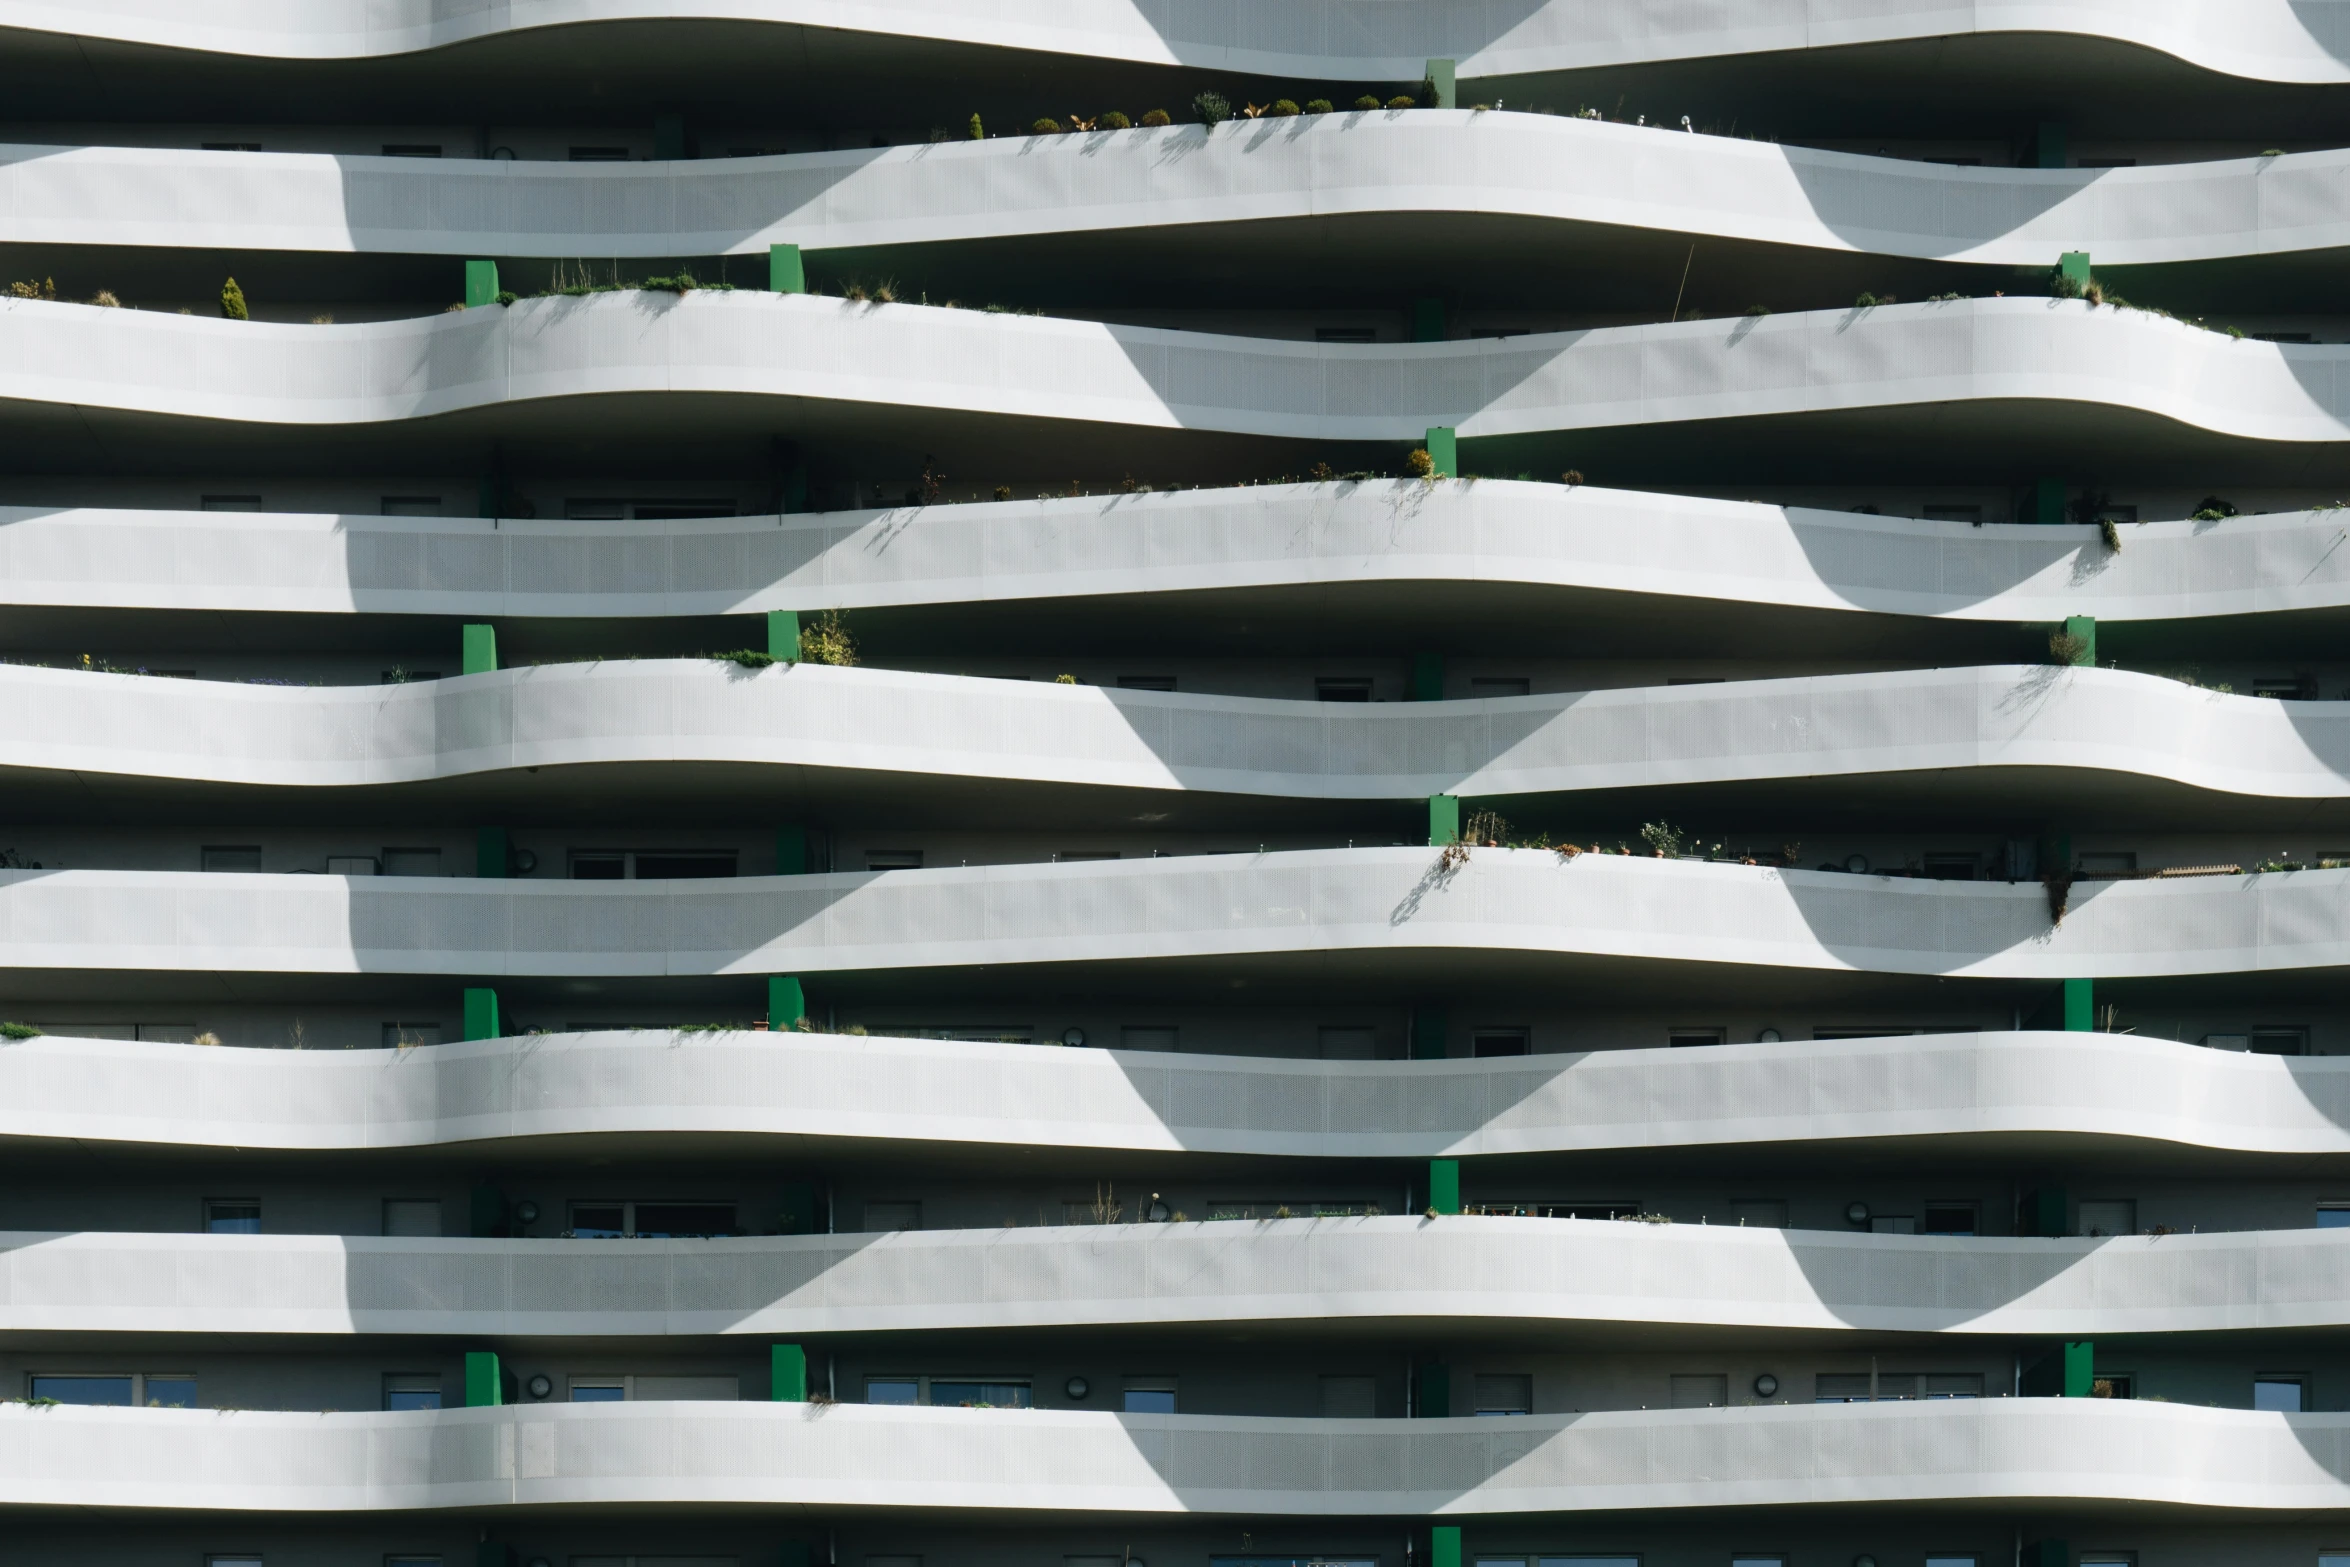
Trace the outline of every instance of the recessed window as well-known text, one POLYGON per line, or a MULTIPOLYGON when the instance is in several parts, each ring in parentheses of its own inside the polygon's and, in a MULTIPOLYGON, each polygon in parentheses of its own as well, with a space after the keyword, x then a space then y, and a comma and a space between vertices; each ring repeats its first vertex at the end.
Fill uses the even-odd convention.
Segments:
POLYGON ((1919 1233, 1959 1236, 1972 1236, 1978 1234, 1978 1209, 1972 1202, 1942 1202, 1928 1201, 1923 1210, 1919 1226, 1919 1233))
POLYGON ((381 497, 380 509, 381 515, 409 517, 437 516, 441 514, 443 503, 440 496, 402 495, 381 497))
POLYGON ((441 144, 395 143, 382 145, 382 155, 388 157, 427 158, 437 159, 442 156, 441 144))
POLYGON ((652 851, 572 850, 570 856, 571 878, 585 880, 651 880, 728 878, 737 875, 737 856, 731 851, 652 851))
POLYGON ((1505 327, 1475 327, 1468 329, 1466 336, 1473 340, 1484 340, 1501 339, 1530 334, 1531 329, 1523 326, 1509 326, 1505 327))
POLYGON ((2267 1027, 2253 1029, 2247 1038, 2247 1047, 2252 1053, 2293 1056, 2308 1054, 2308 1030, 2304 1027, 2267 1027))
POLYGON ((628 1395, 625 1380, 617 1377, 573 1377, 569 1384, 569 1401, 582 1403, 625 1402, 628 1395))
POLYGON ((387 1236, 416 1237, 436 1237, 442 1234, 442 1204, 438 1198, 406 1198, 402 1199, 386 1199, 383 1204, 383 1234, 387 1236))
POLYGON ((1120 851, 1113 849, 1067 849, 1054 852, 1055 863, 1078 863, 1112 861, 1122 858, 1120 851))
POLYGON ((1177 676, 1170 674, 1122 674, 1117 677, 1116 684, 1121 689, 1166 692, 1177 691, 1177 676))
POLYGON ((2280 700, 2301 700, 2315 697, 2314 683, 2298 675, 2255 676, 2251 682, 2251 696, 2280 700))
POLYGON ((262 849, 256 845, 207 845, 200 848, 200 867, 205 872, 242 873, 256 873, 262 870, 262 849))
POLYGON ((1472 1034, 1472 1055, 1477 1058, 1530 1055, 1530 1031, 1522 1027, 1477 1029, 1472 1034))
POLYGON ((2254 1379, 2252 1408, 2257 1411, 2297 1413, 2306 1410, 2306 1377, 2298 1374, 2259 1374, 2254 1379))
POLYGON ((205 512, 243 512, 256 513, 264 510, 262 498, 257 495, 206 494, 201 497, 200 509, 205 512))
POLYGON ((1375 1032, 1372 1028, 1357 1026, 1326 1026, 1319 1027, 1317 1033, 1318 1053, 1323 1060, 1370 1060, 1375 1058, 1375 1032))
POLYGON ((1324 1418, 1374 1418, 1376 1414, 1376 1379, 1370 1376, 1350 1375, 1326 1375, 1319 1378, 1320 1412, 1324 1418))
POLYGON ((1726 1029, 1721 1027, 1693 1026, 1668 1028, 1666 1044, 1674 1048, 1719 1045, 1726 1041, 1726 1029))
POLYGON ((1677 677, 1669 677, 1666 682, 1667 686, 1675 687, 1726 682, 1726 677, 1718 676, 1681 676, 1677 677))
POLYGON ((1122 1049, 1172 1052, 1179 1049, 1179 1029, 1170 1025, 1122 1025, 1120 1031, 1120 1045, 1122 1049))
POLYGON ((1531 678, 1526 676, 1479 676, 1468 679, 1471 698, 1492 698, 1523 697, 1531 694, 1531 678))
POLYGON ((2109 1373, 2097 1376, 2092 1381, 2091 1396, 2112 1399, 2134 1400, 2134 1376, 2109 1373))
POLYGON ((27 1377, 27 1396, 32 1399, 55 1399, 59 1404, 123 1407, 195 1407, 196 1380, 187 1374, 153 1374, 72 1372, 52 1373, 36 1372, 27 1377))
POLYGON ((2076 160, 2076 166, 2084 169, 2136 167, 2138 160, 2132 157, 2082 157, 2076 160))
POLYGON ((1917 1233, 1916 1215, 1873 1214, 1869 1220, 1870 1233, 1907 1235, 1917 1233))
POLYGON ((1371 699, 1372 682, 1368 677, 1318 677, 1315 682, 1317 700, 1324 702, 1368 703, 1371 699))
POLYGON ((568 162, 600 162, 629 161, 630 153, 626 147, 606 146, 573 146, 568 149, 568 162))
POLYGON ((2315 1226, 2319 1228, 2350 1228, 2350 1203, 2320 1203, 2316 1212, 2315 1226))
POLYGON ((1315 329, 1315 340, 1322 343, 1371 343, 1377 341, 1376 327, 1366 326, 1322 326, 1315 329))
POLYGON ((1923 520, 1965 523, 1980 526, 1983 520, 1983 509, 1982 505, 1928 504, 1922 508, 1923 520))
POLYGON ((1784 1230, 1788 1227, 1789 1206, 1785 1199, 1748 1199, 1732 1199, 1730 1206, 1731 1223, 1740 1227, 1784 1230))
POLYGON ((1027 1380, 901 1375, 869 1376, 866 1381, 866 1403, 950 1407, 1032 1408, 1032 1386, 1027 1380))
POLYGON ((1821 1373, 1815 1379, 1815 1403, 1868 1402, 1873 1395, 1876 1401, 1901 1401, 1981 1398, 1985 1389, 1983 1374, 1958 1372, 1928 1373, 1902 1371, 1873 1374, 1867 1372, 1821 1373))
POLYGON ((1670 1378, 1671 1408, 1710 1408, 1727 1407, 1727 1374, 1699 1374, 1673 1374, 1670 1378))
POLYGON ((570 1204, 571 1232, 575 1238, 701 1238, 739 1234, 734 1203, 667 1200, 636 1201, 590 1200, 570 1204))
POLYGON ((866 870, 874 872, 922 869, 924 851, 916 849, 890 848, 875 848, 866 850, 866 870))
POLYGON ((2310 344, 2315 342, 2314 334, 2309 332, 2263 331, 2248 334, 2256 340, 2284 344, 2310 344))
POLYGON ((2136 1202, 2132 1199, 2084 1199, 2078 1204, 2078 1228, 2081 1235, 2091 1237, 2124 1236, 2137 1234, 2136 1202))
POLYGON ((394 848, 384 848, 381 855, 381 874, 386 876, 437 877, 441 875, 441 850, 437 848, 394 848))
POLYGON ((1129 1376, 1123 1380, 1123 1411, 1133 1413, 1172 1414, 1177 1412, 1177 1382, 1175 1378, 1160 1376, 1129 1376))
POLYGON ((921 1202, 914 1200, 869 1200, 864 1205, 864 1230, 869 1233, 910 1231, 922 1228, 921 1202))
MULTIPOLYGON (((263 145, 258 142, 203 142, 201 150, 235 152, 258 152, 263 150, 263 145)), ((227 1560, 225 1557, 217 1560, 227 1560)))
POLYGON ((1927 879, 1950 881, 1972 881, 1977 879, 1979 868, 1979 857, 1972 851, 1941 851, 1926 853, 1923 858, 1923 869, 1927 879))
POLYGON ((738 513, 733 500, 638 500, 630 503, 634 520, 661 521, 732 517, 738 513))
POLYGON ((1479 1416, 1501 1416, 1530 1415, 1532 1411, 1532 1378, 1530 1374, 1476 1374, 1472 1383, 1473 1414, 1479 1416))
POLYGON ((212 1199, 204 1202, 204 1225, 206 1234, 258 1234, 261 1230, 261 1210, 258 1202, 250 1199, 212 1199))
POLYGON ((436 1373, 386 1373, 382 1380, 382 1407, 387 1411, 437 1410, 443 1407, 440 1376, 436 1373))

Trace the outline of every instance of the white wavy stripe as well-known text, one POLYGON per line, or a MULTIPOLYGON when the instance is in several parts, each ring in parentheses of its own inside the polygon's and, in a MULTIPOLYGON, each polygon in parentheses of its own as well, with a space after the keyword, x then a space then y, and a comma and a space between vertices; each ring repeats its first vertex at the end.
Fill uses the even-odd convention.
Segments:
POLYGON ((2231 696, 2152 675, 2084 667, 2004 666, 1863 673, 1442 702, 1346 705, 806 665, 751 670, 709 658, 545 666, 401 685, 276 687, 0 665, 0 696, 12 717, 0 740, 0 767, 312 789, 409 783, 525 768, 684 761, 1317 799, 1402 800, 1442 793, 1485 796, 1977 769, 2037 768, 2117 773, 2201 790, 2278 800, 2350 798, 2350 704, 2231 696))
POLYGON ((1490 480, 1431 483, 1381 480, 789 515, 615 522, 0 506, 0 602, 18 605, 467 616, 687 616, 1406 582, 1492 583, 1989 621, 2055 621, 2077 613, 2116 623, 2350 606, 2350 525, 2331 510, 2133 525, 2116 555, 2093 527, 1941 522, 1628 491, 1490 480))
POLYGON ((127 871, 0 871, 0 968, 193 972, 592 976, 782 974, 1168 958, 1453 952, 1547 954, 2039 980, 2267 972, 2350 965, 2350 870, 2079 885, 2062 925, 2051 929, 2044 890, 2035 883, 1954 883, 1587 854, 1570 861, 1542 850, 1482 850, 1449 874, 1429 849, 1386 848, 696 881, 607 883, 127 871))
POLYGON ((2340 1447, 2350 1416, 2273 1414, 2138 1401, 2012 1398, 1442 1420, 1317 1420, 745 1402, 563 1404, 403 1413, 304 1413, 0 1405, 0 1504, 167 1509, 204 1513, 367 1512, 548 1506, 783 1505, 890 1508, 899 1517, 934 1510, 1348 1517, 1429 1514, 1467 1517, 1671 1507, 2075 1499, 2254 1510, 2350 1507, 2340 1447))
POLYGON ((1989 400, 2093 402, 2248 440, 2325 443, 2350 438, 2350 392, 2338 383, 2350 345, 2284 345, 2238 340, 2146 315, 2048 299, 1989 299, 1416 345, 1305 344, 966 311, 748 293, 557 298, 389 323, 313 326, 236 322, 14 299, 0 300, 0 398, 292 427, 374 423, 589 394, 691 392, 873 404, 1146 428, 1204 430, 1296 439, 1414 441, 1439 424, 1473 437, 1989 400))
POLYGON ((1764 1330, 1996 1334, 2070 1338, 2335 1327, 2350 1323, 2350 1235, 2316 1230, 2076 1240, 1886 1236, 1584 1220, 1409 1216, 966 1230, 676 1241, 398 1239, 373 1237, 0 1232, 0 1329, 11 1332, 590 1336, 763 1335, 1299 1322, 1651 1323, 1764 1330))
POLYGON ((2235 0, 2223 7, 2183 0, 1736 0, 1689 8, 1661 8, 1634 0, 1517 0, 1396 0, 1374 7, 1343 0, 1255 0, 1240 11, 1214 0, 1074 0, 1048 8, 1003 5, 996 0, 309 0, 230 0, 193 9, 176 0, 5 0, 0 25, 177 48, 281 58, 346 58, 411 52, 528 29, 601 21, 712 19, 817 27, 997 48, 1281 75, 1417 79, 1430 56, 1454 57, 1465 76, 1519 74, 1747 53, 1932 40, 1963 34, 2044 33, 2135 45, 2214 72, 2281 82, 2336 82, 2349 78, 2340 0, 2235 0))
POLYGON ((761 255, 775 241, 820 249, 1418 212, 1607 225, 1780 246, 2046 268, 2065 250, 2088 250, 2102 267, 2321 250, 2350 244, 2350 151, 2108 169, 1966 168, 1524 113, 1378 112, 1181 127, 678 163, 584 164, 111 147, 0 146, 0 214, 18 243, 502 256, 761 255))
POLYGON ((1405 1158, 2019 1134, 2095 1137, 2273 1154, 2350 1154, 2350 1057, 2274 1058, 2118 1034, 2021 1032, 1755 1044, 1713 1049, 1616 1049, 1515 1059, 1329 1062, 819 1034, 634 1031, 477 1041, 398 1051, 299 1052, 48 1037, 0 1045, 0 1137, 264 1149, 420 1148, 586 1135, 732 1134, 1330 1158, 1405 1158))

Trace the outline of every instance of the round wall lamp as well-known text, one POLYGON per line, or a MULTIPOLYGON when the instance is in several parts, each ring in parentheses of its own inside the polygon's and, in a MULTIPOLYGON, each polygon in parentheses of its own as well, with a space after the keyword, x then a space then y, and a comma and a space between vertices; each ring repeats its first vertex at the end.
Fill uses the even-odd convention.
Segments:
POLYGON ((1073 1048, 1082 1047, 1086 1044, 1087 1036, 1082 1028, 1073 1026, 1064 1030, 1060 1040, 1064 1046, 1073 1048))
POLYGON ((1774 1375, 1766 1373, 1757 1376, 1752 1385, 1755 1395, 1759 1398, 1767 1400, 1776 1397, 1780 1389, 1780 1382, 1774 1375))
POLYGON ((1870 1209, 1864 1202, 1855 1201, 1849 1204, 1844 1213, 1849 1223, 1857 1227, 1867 1225, 1870 1219, 1870 1209))
POLYGON ((1781 1042, 1783 1037, 1781 1031, 1775 1028, 1766 1027, 1758 1031, 1757 1042, 1764 1043, 1772 1043, 1781 1042))
POLYGON ((1065 1384, 1065 1393, 1072 1401, 1081 1401, 1087 1398, 1090 1392, 1090 1385, 1087 1379, 1081 1376, 1071 1376, 1065 1384))
POLYGON ((548 1376, 542 1373, 532 1375, 524 1385, 530 1397, 542 1400, 550 1396, 553 1384, 548 1376))
POLYGON ((1853 1567, 1878 1567, 1877 1559, 1873 1555, 1864 1554, 1856 1556, 1853 1560, 1853 1567))
POLYGON ((1866 874, 1870 869, 1870 862, 1867 855, 1856 853, 1849 856, 1844 863, 1845 871, 1854 874, 1866 874))
POLYGON ((538 1205, 533 1201, 525 1199, 516 1203, 513 1212, 517 1222, 524 1225, 535 1223, 539 1219, 541 1211, 538 1205))

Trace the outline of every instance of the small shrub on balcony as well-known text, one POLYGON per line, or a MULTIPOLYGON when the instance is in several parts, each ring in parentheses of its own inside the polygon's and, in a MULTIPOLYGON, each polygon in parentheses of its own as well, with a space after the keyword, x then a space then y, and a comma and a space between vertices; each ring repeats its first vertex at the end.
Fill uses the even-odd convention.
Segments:
POLYGON ((1413 449, 1406 457, 1406 469, 1410 476, 1425 480, 1432 480, 1435 476, 1433 457, 1425 447, 1413 449))
POLYGON ((2201 522, 2226 520, 2240 515, 2238 509, 2231 503, 2215 495, 2209 495, 2202 500, 2190 520, 2201 522))
POLYGON ((1296 117, 1300 112, 1299 106, 1292 100, 1282 98, 1269 105, 1265 111, 1266 116, 1278 118, 1296 117))
POLYGON ((2060 630, 2051 634, 2048 640, 2048 656, 2051 663, 2060 666, 2070 666, 2080 663, 2088 655, 2089 645, 2086 639, 2068 632, 2060 630))
POLYGON ((1202 124, 1212 127, 1231 118, 1232 107, 1228 99, 1211 90, 1199 93, 1192 99, 1191 106, 1194 117, 1202 124))
POLYGON ((94 306, 106 308, 120 308, 121 300, 110 290, 100 289, 94 293, 89 303, 94 306))
POLYGON ((747 648, 719 652, 711 655, 715 660, 731 662, 745 668, 756 669, 768 667, 779 661, 774 656, 764 651, 747 648))
POLYGON ((1040 117, 1031 124, 1031 133, 1040 135, 1051 134, 1062 134, 1063 128, 1059 122, 1049 117, 1040 117))
POLYGON ((0 1022, 0 1038, 12 1040, 20 1040, 38 1037, 42 1034, 42 1030, 36 1026, 17 1021, 0 1022))
POLYGON ((1158 128, 1172 125, 1172 119, 1165 109, 1153 109, 1145 113, 1140 122, 1143 128, 1158 128))
POLYGON ((1132 128, 1132 121, 1123 112, 1112 110, 1101 113, 1095 122, 1098 129, 1108 131, 1120 131, 1132 128))
POLYGON ((800 661, 804 663, 853 668, 858 662, 857 648, 845 620, 837 610, 826 610, 801 627, 800 635, 800 661))
POLYGON ((975 112, 970 117, 967 127, 969 138, 975 140, 985 139, 985 133, 981 116, 975 112))
POLYGON ((1303 107, 1303 112, 1310 115, 1325 115, 1335 112, 1333 103, 1327 99, 1318 98, 1307 101, 1303 107))
POLYGON ((235 320, 249 320, 249 310, 244 293, 234 278, 230 277, 224 282, 219 295, 219 308, 223 318, 235 320))
POLYGON ((1384 107, 1393 110, 1403 110, 1416 108, 1419 101, 1409 95, 1403 95, 1399 94, 1389 99, 1384 107))
POLYGON ((57 296, 53 279, 43 279, 38 281, 29 280, 9 283, 8 290, 10 297, 28 299, 55 300, 57 296))
POLYGON ((1374 95, 1366 94, 1355 99, 1351 106, 1354 110, 1362 112, 1375 111, 1382 107, 1381 101, 1374 95))

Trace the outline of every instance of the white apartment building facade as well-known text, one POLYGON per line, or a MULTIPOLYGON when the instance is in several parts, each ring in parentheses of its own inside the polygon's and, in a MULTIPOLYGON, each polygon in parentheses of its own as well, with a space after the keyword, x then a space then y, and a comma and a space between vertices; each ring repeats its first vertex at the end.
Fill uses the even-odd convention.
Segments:
POLYGON ((1978 6, 1609 0, 1082 0, 1082 4, 0 0, 0 1455, 1 1567, 2350 1567, 2350 387, 2350 0, 1978 6))

